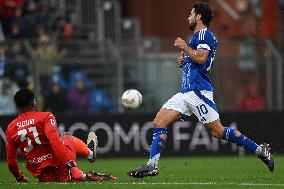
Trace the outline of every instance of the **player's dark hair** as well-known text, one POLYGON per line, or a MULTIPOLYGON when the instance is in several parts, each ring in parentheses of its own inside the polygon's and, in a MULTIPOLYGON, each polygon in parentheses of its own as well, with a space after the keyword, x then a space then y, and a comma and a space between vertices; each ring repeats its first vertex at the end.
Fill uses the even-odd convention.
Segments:
POLYGON ((18 109, 22 109, 33 103, 35 98, 34 94, 31 90, 27 89, 20 89, 19 92, 18 90, 14 96, 14 101, 16 105, 16 106, 18 109))
POLYGON ((201 15, 201 19, 204 25, 206 25, 208 28, 213 17, 213 14, 211 9, 208 4, 208 3, 199 2, 195 2, 194 4, 193 2, 193 8, 195 12, 196 15, 199 14, 201 15))

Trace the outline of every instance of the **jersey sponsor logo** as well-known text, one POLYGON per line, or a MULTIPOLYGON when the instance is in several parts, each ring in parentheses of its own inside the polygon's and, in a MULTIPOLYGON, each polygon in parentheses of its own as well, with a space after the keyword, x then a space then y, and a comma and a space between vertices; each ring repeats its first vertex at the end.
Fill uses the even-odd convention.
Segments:
POLYGON ((28 119, 30 120, 25 120, 17 123, 17 125, 19 128, 31 125, 34 125, 35 124, 35 120, 33 119, 28 119))
POLYGON ((29 160, 29 164, 32 164, 30 165, 34 164, 38 164, 42 162, 53 158, 52 154, 47 154, 43 155, 39 157, 35 158, 31 160, 29 160))

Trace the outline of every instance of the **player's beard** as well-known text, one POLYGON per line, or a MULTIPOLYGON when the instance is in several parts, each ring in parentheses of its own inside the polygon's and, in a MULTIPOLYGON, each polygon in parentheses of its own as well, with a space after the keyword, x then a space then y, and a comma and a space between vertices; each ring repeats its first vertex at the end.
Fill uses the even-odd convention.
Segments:
POLYGON ((196 27, 197 23, 196 19, 194 19, 190 22, 189 26, 190 30, 194 31, 195 27, 196 27))

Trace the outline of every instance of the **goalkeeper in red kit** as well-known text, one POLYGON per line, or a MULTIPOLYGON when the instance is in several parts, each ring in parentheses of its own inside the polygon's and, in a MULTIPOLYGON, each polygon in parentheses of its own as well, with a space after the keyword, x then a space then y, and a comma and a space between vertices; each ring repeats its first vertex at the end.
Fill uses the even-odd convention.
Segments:
POLYGON ((57 128, 57 124, 54 115, 49 112, 35 112, 35 100, 34 93, 27 89, 21 89, 15 94, 14 99, 16 106, 19 111, 19 115, 7 126, 6 135, 7 142, 6 146, 8 167, 10 171, 14 176, 18 182, 27 182, 28 178, 22 174, 19 169, 17 159, 17 149, 20 149, 21 153, 26 159, 26 167, 29 172, 41 182, 58 182, 81 181, 91 180, 92 181, 116 180, 116 177, 110 174, 102 174, 92 171, 85 174, 80 170, 78 169, 76 161, 76 154, 86 158, 91 162, 95 161, 96 156, 97 138, 94 132, 90 132, 86 144, 81 140, 73 136, 69 133, 64 133, 63 137, 58 135, 57 128))

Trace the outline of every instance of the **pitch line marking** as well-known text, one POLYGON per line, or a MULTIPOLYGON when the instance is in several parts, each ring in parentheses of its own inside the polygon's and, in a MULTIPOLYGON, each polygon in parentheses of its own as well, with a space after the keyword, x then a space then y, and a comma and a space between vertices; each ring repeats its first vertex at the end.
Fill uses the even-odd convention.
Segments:
POLYGON ((203 182, 205 183, 199 182, 180 182, 182 183, 174 182, 159 182, 153 183, 141 182, 125 183, 121 183, 117 182, 119 183, 110 183, 116 185, 132 185, 130 184, 137 185, 231 185, 248 186, 284 186, 284 183, 275 184, 263 183, 225 183, 207 182, 203 182))
MULTIPOLYGON (((41 185, 39 184, 48 185, 52 184, 59 185, 68 185, 81 184, 85 184, 90 185, 88 184, 109 185, 228 185, 247 186, 276 186, 283 187, 284 185, 284 183, 273 184, 267 183, 227 183, 207 182, 163 182, 128 182, 104 182, 100 183, 96 182, 73 182, 67 183, 69 182, 59 183, 44 183, 36 182, 34 183, 22 183, 20 184, 27 185, 41 185)), ((4 183, 0 182, 0 185, 5 184, 13 184, 11 183, 4 183)))

